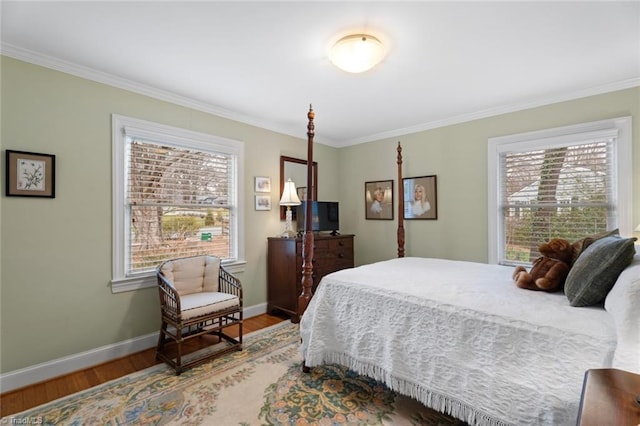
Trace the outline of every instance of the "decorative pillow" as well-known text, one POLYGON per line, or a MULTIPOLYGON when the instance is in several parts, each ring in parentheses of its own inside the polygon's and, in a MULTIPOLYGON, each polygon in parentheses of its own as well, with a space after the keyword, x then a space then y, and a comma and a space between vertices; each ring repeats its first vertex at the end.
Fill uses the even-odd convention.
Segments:
POLYGON ((619 236, 619 229, 615 229, 615 230, 603 232, 585 237, 572 243, 573 251, 572 258, 570 264, 572 266, 580 255, 590 244, 599 239, 610 236, 619 236))
POLYGON ((631 262, 635 254, 634 242, 636 238, 625 239, 614 235, 598 239, 591 243, 578 258, 570 270, 565 283, 565 293, 569 300, 572 307, 589 306, 597 304, 603 301, 615 283, 619 275, 631 262))
POLYGON ((616 329, 617 339, 617 346, 611 367, 640 373, 640 272, 640 254, 637 253, 630 265, 621 272, 615 284, 606 297, 603 308, 613 317, 616 329))

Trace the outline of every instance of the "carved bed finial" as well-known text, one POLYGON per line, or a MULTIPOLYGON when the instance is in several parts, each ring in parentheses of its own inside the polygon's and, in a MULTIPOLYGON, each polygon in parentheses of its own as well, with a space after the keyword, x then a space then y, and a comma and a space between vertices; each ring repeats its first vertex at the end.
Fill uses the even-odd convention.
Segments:
MULTIPOLYGON (((315 126, 313 121, 315 117, 315 112, 313 111, 312 104, 310 104, 309 108, 309 112, 307 113, 308 121, 307 130, 308 128, 307 134, 310 141, 309 143, 312 144, 313 143, 312 138, 313 140, 315 126)), ((307 160, 308 165, 312 163, 310 156, 307 160)), ((310 188, 310 185, 306 187, 310 188)))

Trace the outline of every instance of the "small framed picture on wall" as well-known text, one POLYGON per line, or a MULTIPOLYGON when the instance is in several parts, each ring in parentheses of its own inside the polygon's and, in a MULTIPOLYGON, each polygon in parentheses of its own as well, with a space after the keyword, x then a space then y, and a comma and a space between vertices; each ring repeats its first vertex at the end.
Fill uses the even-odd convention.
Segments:
POLYGON ((6 150, 6 196, 31 197, 55 198, 55 155, 21 151, 6 150))
POLYGON ((437 179, 436 175, 407 178, 403 178, 404 204, 403 209, 404 215, 404 219, 426 219, 437 220, 437 179))
POLYGON ((393 211, 393 180, 386 180, 384 181, 375 181, 365 182, 365 219, 378 220, 393 220, 394 216, 393 211))
POLYGON ((269 195, 256 195, 255 198, 255 210, 263 211, 267 210, 271 210, 271 196, 269 195))
POLYGON ((272 192, 271 191, 271 181, 270 177, 265 177, 257 176, 259 177, 255 177, 255 192, 268 193, 272 192))

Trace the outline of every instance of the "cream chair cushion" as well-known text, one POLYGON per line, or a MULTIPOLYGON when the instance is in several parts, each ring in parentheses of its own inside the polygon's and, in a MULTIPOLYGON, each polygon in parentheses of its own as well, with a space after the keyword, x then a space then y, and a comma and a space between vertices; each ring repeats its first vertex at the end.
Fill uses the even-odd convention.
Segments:
POLYGON ((197 256, 165 262, 161 269, 162 274, 173 284, 181 297, 194 293, 207 292, 217 292, 219 275, 220 259, 216 257, 208 256, 197 256))
POLYGON ((202 292, 200 293, 193 293, 180 297, 183 321, 193 318, 232 307, 239 307, 239 297, 230 294, 217 292, 202 292))

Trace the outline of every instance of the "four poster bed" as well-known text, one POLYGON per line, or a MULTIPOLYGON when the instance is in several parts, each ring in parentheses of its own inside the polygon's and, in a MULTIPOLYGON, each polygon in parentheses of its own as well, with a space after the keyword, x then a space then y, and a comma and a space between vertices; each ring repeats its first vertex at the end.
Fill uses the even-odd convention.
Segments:
MULTIPOLYGON (((583 377, 587 369, 615 367, 640 373, 640 256, 636 255, 631 265, 625 269, 608 295, 604 305, 580 308, 571 307, 565 294, 521 290, 512 281, 513 267, 469 262, 404 256, 402 153, 398 143, 398 258, 335 272, 324 277, 312 298, 310 284, 313 235, 307 223, 304 242, 305 252, 300 332, 302 340, 301 350, 307 370, 322 363, 336 363, 383 382, 393 390, 417 399, 425 405, 474 425, 575 425, 578 414, 583 377)), ((313 114, 310 110, 308 165, 312 164, 313 114)))

